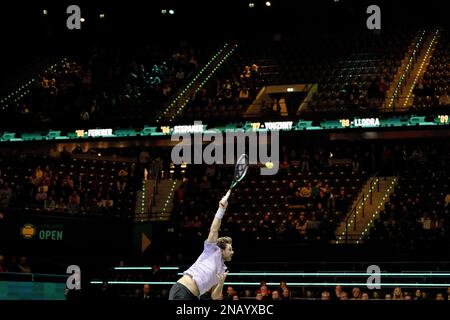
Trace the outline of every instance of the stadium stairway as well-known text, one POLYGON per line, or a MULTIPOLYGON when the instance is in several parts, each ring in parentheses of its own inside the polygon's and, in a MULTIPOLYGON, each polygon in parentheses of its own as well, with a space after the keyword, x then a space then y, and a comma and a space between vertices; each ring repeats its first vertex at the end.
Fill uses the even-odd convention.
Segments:
POLYGON ((419 56, 422 48, 426 39, 426 30, 420 30, 414 38, 411 43, 407 50, 399 68, 396 73, 393 80, 391 82, 381 109, 380 111, 392 111, 399 103, 399 99, 402 89, 406 84, 406 80, 409 76, 414 67, 415 63, 419 56))
POLYGON ((173 200, 176 188, 180 187, 181 181, 177 180, 144 180, 141 189, 137 191, 135 217, 135 221, 168 221, 173 208, 173 200))
POLYGON ((181 114, 188 103, 190 98, 201 89, 214 74, 236 49, 238 44, 232 43, 225 43, 210 59, 206 64, 195 73, 192 77, 188 79, 183 87, 175 94, 173 98, 159 115, 156 121, 165 123, 174 121, 181 114))
POLYGON ((424 45, 410 74, 405 80, 405 85, 400 93, 400 97, 398 100, 398 107, 395 109, 399 111, 404 111, 408 109, 412 106, 413 102, 414 96, 412 92, 416 85, 422 78, 430 62, 432 56, 437 44, 440 33, 440 29, 434 29, 428 33, 427 37, 424 43, 424 45))
POLYGON ((361 243, 364 236, 368 231, 375 220, 379 217, 380 211, 384 209, 384 205, 389 199, 389 197, 394 191, 395 186, 398 181, 398 177, 380 177, 374 176, 365 184, 353 205, 346 218, 336 229, 336 244, 357 244, 361 243))

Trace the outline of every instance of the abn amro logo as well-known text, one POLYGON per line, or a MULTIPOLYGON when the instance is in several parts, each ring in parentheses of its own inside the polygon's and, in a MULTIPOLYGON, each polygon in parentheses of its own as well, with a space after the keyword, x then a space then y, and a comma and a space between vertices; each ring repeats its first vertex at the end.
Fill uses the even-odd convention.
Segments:
POLYGON ((35 237, 36 233, 36 227, 35 227, 31 224, 26 224, 22 226, 21 231, 21 236, 25 239, 32 239, 35 237))

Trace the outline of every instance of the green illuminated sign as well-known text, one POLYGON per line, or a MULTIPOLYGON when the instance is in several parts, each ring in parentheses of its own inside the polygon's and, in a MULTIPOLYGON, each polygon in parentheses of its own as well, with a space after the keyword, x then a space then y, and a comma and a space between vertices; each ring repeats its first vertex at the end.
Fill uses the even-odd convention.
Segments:
POLYGON ((395 116, 386 118, 378 117, 367 118, 353 117, 316 122, 302 119, 294 121, 248 121, 240 123, 231 123, 218 127, 211 127, 198 121, 193 124, 178 125, 172 126, 168 125, 152 126, 146 126, 141 129, 105 128, 79 129, 63 134, 62 131, 54 130, 50 130, 46 132, 19 133, 9 132, 0 132, 0 142, 44 141, 55 140, 91 139, 100 138, 142 137, 169 136, 173 134, 196 133, 206 133, 216 130, 223 133, 227 132, 270 131, 297 131, 330 130, 370 128, 400 128, 415 127, 419 126, 424 127, 433 127, 448 126, 450 123, 448 114, 441 114, 430 117, 411 115, 395 116))
POLYGON ((23 239, 30 240, 36 239, 37 240, 42 240, 59 241, 63 240, 63 232, 62 225, 53 225, 43 224, 37 226, 29 223, 25 223, 20 229, 20 234, 23 239))

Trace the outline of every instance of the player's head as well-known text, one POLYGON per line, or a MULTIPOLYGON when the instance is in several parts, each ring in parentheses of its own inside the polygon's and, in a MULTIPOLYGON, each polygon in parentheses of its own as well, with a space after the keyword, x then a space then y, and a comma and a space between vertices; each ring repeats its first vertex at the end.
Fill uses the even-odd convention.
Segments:
POLYGON ((221 250, 222 256, 224 261, 231 261, 232 257, 234 253, 232 246, 232 239, 229 237, 221 237, 217 239, 217 245, 221 250))

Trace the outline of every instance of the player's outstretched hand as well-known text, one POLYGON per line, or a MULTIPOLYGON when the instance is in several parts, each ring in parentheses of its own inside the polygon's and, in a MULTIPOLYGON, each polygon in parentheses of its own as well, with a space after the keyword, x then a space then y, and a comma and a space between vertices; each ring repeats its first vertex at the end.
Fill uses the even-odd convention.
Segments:
POLYGON ((223 285, 228 274, 228 271, 224 273, 220 275, 221 274, 217 274, 218 279, 220 284, 222 284, 223 285))

